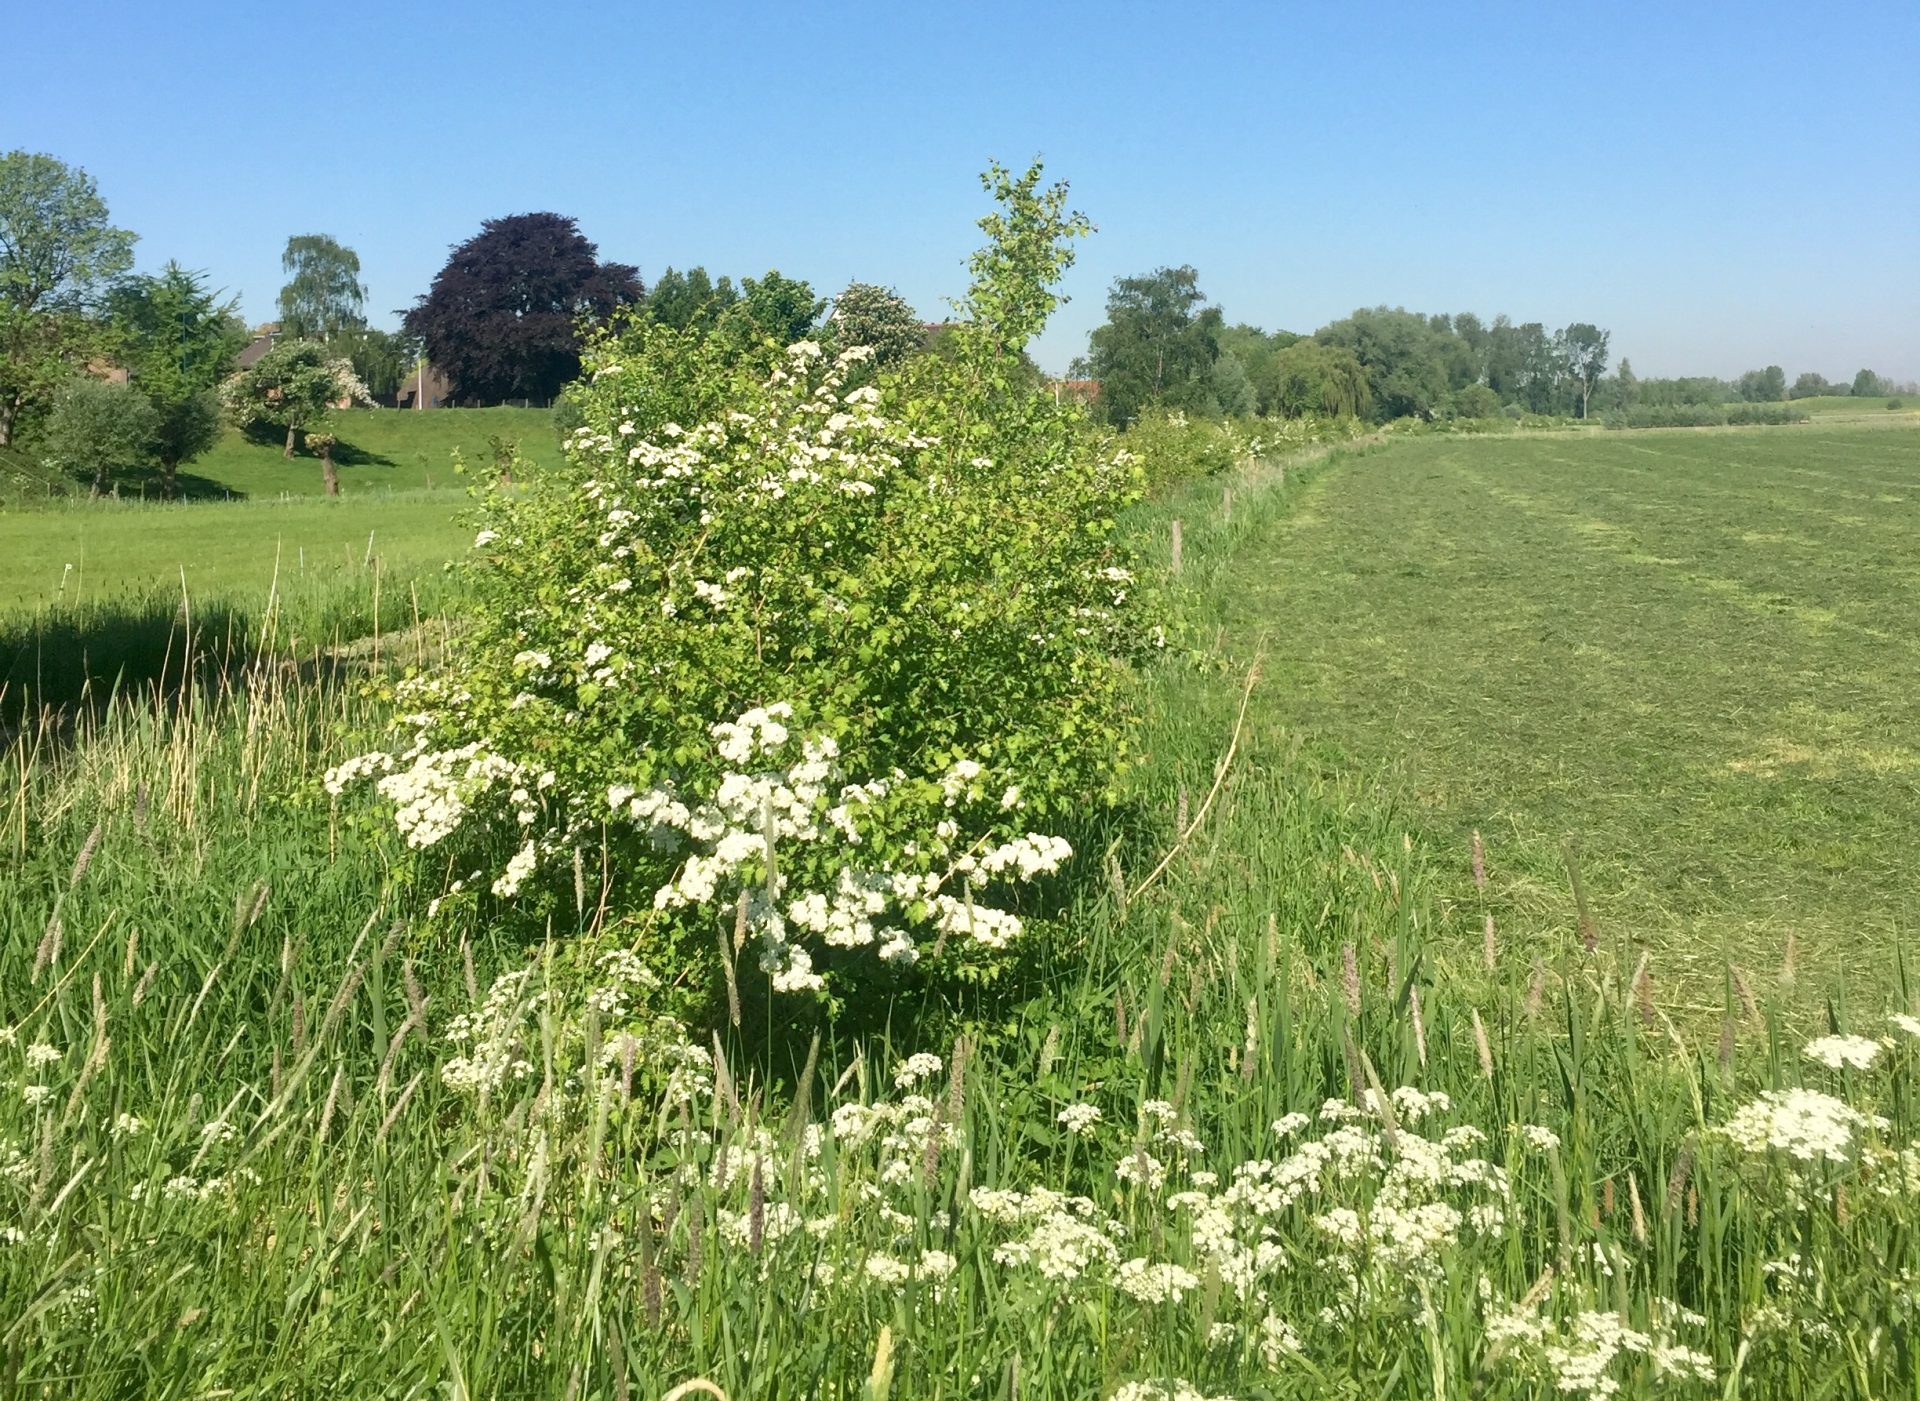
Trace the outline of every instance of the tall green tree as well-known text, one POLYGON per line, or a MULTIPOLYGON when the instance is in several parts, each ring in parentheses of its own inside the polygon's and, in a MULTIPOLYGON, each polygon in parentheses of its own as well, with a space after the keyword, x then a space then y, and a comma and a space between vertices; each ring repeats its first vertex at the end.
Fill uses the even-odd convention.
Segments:
POLYGON ((1781 401, 1787 398, 1787 383, 1783 369, 1777 365, 1770 365, 1762 369, 1749 371, 1741 376, 1735 387, 1739 398, 1744 401, 1760 403, 1781 401))
POLYGON ((1256 412, 1258 400, 1249 376, 1239 357, 1230 350, 1222 350, 1214 362, 1210 376, 1210 390, 1218 412, 1229 417, 1250 416, 1256 412))
POLYGON ((1430 417, 1442 404, 1451 387, 1449 369, 1451 330, 1438 328, 1426 317, 1405 309, 1383 307, 1357 309, 1351 316, 1322 328, 1314 336, 1320 344, 1349 350, 1366 371, 1374 416, 1384 421, 1400 417, 1430 417))
POLYGON ((1876 397, 1886 392, 1884 379, 1872 370, 1864 368, 1858 371, 1852 382, 1850 393, 1855 397, 1876 397))
POLYGON ((742 278, 742 296, 723 319, 739 333, 786 346, 807 338, 813 331, 826 305, 806 281, 786 277, 776 270, 770 270, 761 278, 742 278))
POLYGON ((1828 395, 1836 392, 1836 388, 1824 376, 1814 372, 1804 372, 1796 377, 1788 392, 1789 399, 1798 399, 1828 395))
POLYGON ((1556 346, 1563 371, 1574 385, 1579 396, 1581 418, 1587 418, 1590 398, 1594 383, 1604 371, 1607 363, 1610 333, 1590 323, 1573 323, 1564 328, 1556 337, 1556 346))
POLYGON ((1275 378, 1274 358, 1280 350, 1297 342, 1301 338, 1289 331, 1266 332, 1245 322, 1221 327, 1216 338, 1222 360, 1230 355, 1238 361, 1254 394, 1255 412, 1264 414, 1275 412, 1270 391, 1275 378))
POLYGON ((1633 370, 1629 359, 1623 357, 1613 375, 1603 377, 1595 386, 1595 395, 1603 409, 1627 409, 1639 400, 1641 382, 1633 370))
POLYGON ((178 467, 214 446, 220 429, 220 403, 216 391, 248 337, 235 302, 208 288, 204 278, 170 261, 158 275, 125 278, 109 293, 108 306, 114 332, 115 355, 155 411, 152 457, 161 470, 161 495, 169 499, 177 495, 178 467))
POLYGON ((307 234, 290 237, 282 254, 282 268, 289 276, 278 298, 281 332, 293 338, 325 341, 339 333, 364 327, 366 287, 360 280, 361 263, 356 253, 326 234, 307 234))
POLYGON ((739 300, 739 293, 729 277, 721 276, 716 283, 702 265, 682 272, 669 266, 647 291, 643 305, 645 315, 653 322, 679 330, 710 329, 714 322, 739 300))
POLYGON ((1219 308, 1207 305, 1194 267, 1185 265, 1116 280, 1108 294, 1106 322, 1091 333, 1089 365, 1100 386, 1098 407, 1107 420, 1123 427, 1146 408, 1155 407, 1210 414, 1218 411, 1212 379, 1224 319, 1219 308))
POLYGON ((1272 360, 1269 383, 1261 389, 1270 411, 1289 418, 1317 415, 1366 418, 1372 411, 1371 391, 1367 371, 1350 348, 1304 339, 1275 353, 1272 360))
POLYGON ((102 349, 102 326, 96 319, 99 298, 114 279, 131 268, 134 234, 111 225, 107 208, 91 176, 48 155, 15 150, 0 156, 0 448, 12 442, 22 415, 47 403, 55 391, 102 349))

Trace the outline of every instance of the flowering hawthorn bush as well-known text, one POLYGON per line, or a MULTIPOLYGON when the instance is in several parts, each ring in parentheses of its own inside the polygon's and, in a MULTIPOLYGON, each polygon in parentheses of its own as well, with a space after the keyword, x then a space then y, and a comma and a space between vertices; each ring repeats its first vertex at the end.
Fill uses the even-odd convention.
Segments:
POLYGON ((1038 170, 989 174, 1004 211, 990 219, 957 359, 930 377, 849 388, 864 348, 830 358, 812 341, 746 356, 665 329, 629 325, 588 350, 568 473, 525 496, 489 499, 472 568, 481 605, 449 670, 405 683, 407 741, 335 768, 329 789, 373 778, 409 846, 447 852, 448 893, 560 905, 581 898, 582 852, 605 853, 606 909, 635 923, 647 955, 678 973, 694 957, 728 964, 750 934, 776 991, 822 991, 829 972, 938 961, 971 966, 1021 933, 1008 888, 1057 872, 1072 850, 1059 830, 1110 795, 1128 756, 1120 664, 1149 645, 1133 574, 1116 545, 1114 513, 1140 493, 1132 457, 1098 449, 1073 408, 1060 408, 1014 371, 1085 221, 1063 214, 1065 187, 1037 191, 1038 170))

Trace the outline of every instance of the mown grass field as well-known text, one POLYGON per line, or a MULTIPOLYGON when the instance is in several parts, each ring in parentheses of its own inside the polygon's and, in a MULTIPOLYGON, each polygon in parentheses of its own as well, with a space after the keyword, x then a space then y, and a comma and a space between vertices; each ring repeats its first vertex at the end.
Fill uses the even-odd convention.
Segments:
POLYGON ((1794 944, 1800 971, 1881 979, 1911 921, 1910 834, 1920 822, 1920 642, 1912 629, 1920 507, 1920 432, 1812 428, 1657 432, 1551 439, 1420 440, 1358 455, 1313 480, 1297 510, 1234 549, 1220 624, 1244 657, 1264 638, 1269 659, 1263 718, 1292 730, 1331 767, 1373 770, 1441 843, 1460 852, 1455 894, 1467 894, 1466 843, 1472 828, 1485 833, 1495 873, 1493 909, 1507 935, 1562 946, 1577 925, 1564 851, 1576 850, 1602 934, 1646 949, 1657 972, 1717 1009, 1723 958, 1774 971, 1794 944))

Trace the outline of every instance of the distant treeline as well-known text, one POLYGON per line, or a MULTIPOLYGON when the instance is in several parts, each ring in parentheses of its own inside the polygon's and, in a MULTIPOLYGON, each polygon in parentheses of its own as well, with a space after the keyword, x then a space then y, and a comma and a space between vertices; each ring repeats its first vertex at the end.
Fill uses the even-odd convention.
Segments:
POLYGON ((1814 397, 1852 396, 1865 399, 1920 392, 1920 386, 1895 382, 1868 369, 1861 369, 1851 380, 1830 381, 1816 372, 1801 373, 1789 387, 1784 370, 1776 365, 1747 372, 1734 381, 1712 377, 1635 379, 1627 362, 1623 361, 1620 373, 1607 384, 1612 397, 1604 399, 1595 393, 1598 407, 1618 407, 1636 404, 1664 406, 1737 403, 1768 404, 1814 397))
MULTIPOLYGON (((1555 330, 1540 322, 1515 322, 1504 313, 1488 320, 1473 312, 1425 314, 1383 306, 1361 309, 1308 335, 1227 323, 1221 307, 1207 304, 1194 268, 1183 266, 1116 280, 1108 296, 1107 321, 1092 333, 1089 354, 1074 363, 1069 375, 1098 383, 1093 401, 1100 416, 1121 425, 1154 407, 1205 416, 1350 416, 1377 421, 1537 415, 1585 417, 1609 414, 1705 423, 1729 421, 1729 402, 1765 405, 1818 394, 1882 395, 1903 390, 1868 369, 1837 385, 1814 373, 1803 374, 1789 387, 1783 370, 1773 365, 1728 382, 1713 376, 1640 380, 1626 358, 1609 374, 1610 331, 1580 321, 1555 330)), ((1735 413, 1743 421, 1773 420, 1735 413)))

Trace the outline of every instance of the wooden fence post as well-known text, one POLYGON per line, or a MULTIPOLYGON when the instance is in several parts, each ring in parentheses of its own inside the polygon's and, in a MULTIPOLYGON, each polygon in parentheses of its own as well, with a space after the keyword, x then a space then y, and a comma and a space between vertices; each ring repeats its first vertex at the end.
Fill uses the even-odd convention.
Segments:
POLYGON ((1178 519, 1173 519, 1171 526, 1171 538, 1170 573, 1178 577, 1182 570, 1182 522, 1178 519))

